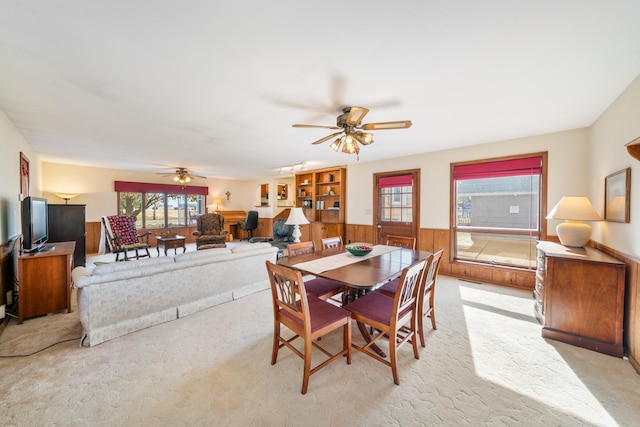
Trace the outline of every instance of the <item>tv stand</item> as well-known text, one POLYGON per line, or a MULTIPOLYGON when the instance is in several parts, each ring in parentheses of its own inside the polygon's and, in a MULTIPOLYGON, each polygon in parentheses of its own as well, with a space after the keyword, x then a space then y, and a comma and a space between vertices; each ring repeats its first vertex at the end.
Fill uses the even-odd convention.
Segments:
POLYGON ((57 242, 55 246, 46 246, 47 250, 20 254, 18 258, 18 324, 23 323, 23 319, 55 312, 66 309, 69 314, 71 310, 71 271, 73 267, 73 258, 76 242, 57 242))

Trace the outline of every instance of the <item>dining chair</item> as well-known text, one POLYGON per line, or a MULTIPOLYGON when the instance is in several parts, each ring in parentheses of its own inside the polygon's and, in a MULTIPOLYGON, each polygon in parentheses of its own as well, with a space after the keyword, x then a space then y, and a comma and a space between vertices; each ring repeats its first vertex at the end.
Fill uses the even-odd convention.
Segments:
POLYGON ((387 235, 386 245, 391 246, 396 246, 415 250, 416 242, 416 237, 411 237, 399 236, 387 235))
POLYGON ((397 353, 399 348, 407 342, 411 342, 415 359, 419 359, 416 335, 417 315, 417 299, 422 273, 426 264, 424 259, 404 269, 400 278, 398 290, 393 299, 380 292, 371 292, 345 306, 346 310, 350 311, 353 319, 360 323, 372 327, 373 331, 370 341, 363 346, 352 343, 354 348, 391 368, 395 385, 400 385, 397 367, 397 353), (382 338, 387 338, 389 345, 389 360, 374 352, 370 347, 382 338))
POLYGON ((314 297, 308 296, 300 272, 266 261, 266 265, 269 277, 273 305, 274 321, 274 331, 271 364, 276 364, 279 349, 286 346, 295 354, 304 360, 303 378, 301 394, 306 394, 310 376, 328 364, 345 356, 347 364, 351 364, 351 321, 350 312, 327 302, 314 297), (343 328, 343 343, 342 350, 334 354, 319 345, 316 340, 339 328, 343 328), (330 358, 312 368, 312 347, 317 348, 330 358), (296 335, 290 338, 282 337, 281 325, 283 325, 296 335), (293 340, 301 338, 304 342, 302 351, 292 345, 293 340))
MULTIPOLYGON (((334 301, 341 304, 341 300, 331 298, 346 291, 344 284, 325 278, 315 277, 305 281, 305 287, 308 294, 324 300, 332 299, 334 301)), ((315 252, 315 245, 314 241, 309 241, 307 242, 292 243, 287 246, 288 257, 292 257, 315 252)))
POLYGON ((287 246, 287 252, 289 257, 292 257, 304 254, 311 253, 315 252, 315 243, 312 239, 312 241, 308 241, 295 243, 289 243, 287 246))
MULTIPOLYGON (((418 315, 417 320, 417 331, 419 335, 421 346, 425 348, 425 337, 423 321, 425 317, 430 318, 433 330, 436 330, 435 311, 435 287, 440 265, 441 258, 444 252, 444 248, 441 249, 428 257, 426 261, 425 271, 422 277, 420 288, 418 291, 417 310, 418 315)), ((386 283, 375 291, 380 292, 389 296, 394 297, 399 283, 399 279, 395 279, 386 283)))
POLYGON ((323 248, 324 249, 334 249, 341 248, 343 245, 342 237, 340 236, 336 236, 334 237, 322 238, 321 240, 323 248))

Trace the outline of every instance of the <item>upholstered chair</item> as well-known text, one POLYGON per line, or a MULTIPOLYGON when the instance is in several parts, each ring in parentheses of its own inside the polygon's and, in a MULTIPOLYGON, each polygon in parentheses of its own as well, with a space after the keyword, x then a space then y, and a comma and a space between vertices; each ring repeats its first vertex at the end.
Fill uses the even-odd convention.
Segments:
POLYGON ((280 218, 274 222, 273 231, 273 235, 270 237, 254 237, 249 240, 251 243, 262 242, 269 242, 273 246, 278 247, 279 251, 278 254, 278 258, 281 258, 286 253, 287 245, 294 242, 293 232, 294 230, 294 226, 285 224, 286 219, 280 218))
POLYGON ((196 217, 197 230, 192 233, 195 237, 196 248, 199 249, 205 245, 208 247, 225 247, 228 231, 224 230, 224 217, 215 213, 205 213, 196 217))

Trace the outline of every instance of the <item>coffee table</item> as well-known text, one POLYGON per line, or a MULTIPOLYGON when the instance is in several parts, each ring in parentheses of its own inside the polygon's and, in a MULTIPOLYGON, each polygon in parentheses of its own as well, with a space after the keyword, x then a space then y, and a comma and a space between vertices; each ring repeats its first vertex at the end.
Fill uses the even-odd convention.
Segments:
POLYGON ((183 248, 183 254, 186 250, 186 237, 179 235, 169 237, 161 237, 163 236, 156 237, 157 247, 156 247, 158 254, 157 256, 160 256, 160 249, 164 247, 164 251, 165 257, 167 254, 167 249, 174 249, 174 253, 177 254, 177 248, 183 248))

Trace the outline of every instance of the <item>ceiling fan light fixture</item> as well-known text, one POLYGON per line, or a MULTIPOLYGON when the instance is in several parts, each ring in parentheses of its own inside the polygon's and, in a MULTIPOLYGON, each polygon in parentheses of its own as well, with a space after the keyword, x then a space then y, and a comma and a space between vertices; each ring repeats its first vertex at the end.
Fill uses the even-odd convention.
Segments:
POLYGON ((341 143, 342 143, 342 138, 337 138, 330 146, 330 148, 337 152, 339 151, 341 143))
POLYGON ((373 134, 369 133, 364 133, 360 131, 353 133, 354 138, 360 143, 363 145, 368 145, 374 142, 373 139, 373 134))

